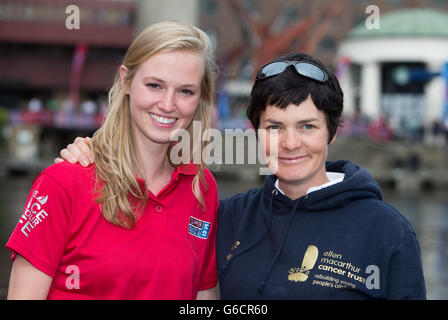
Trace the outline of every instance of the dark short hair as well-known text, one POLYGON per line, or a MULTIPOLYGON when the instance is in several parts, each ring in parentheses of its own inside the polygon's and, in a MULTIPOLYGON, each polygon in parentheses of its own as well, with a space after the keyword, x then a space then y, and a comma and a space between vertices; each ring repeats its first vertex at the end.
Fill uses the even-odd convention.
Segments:
POLYGON ((293 66, 289 66, 285 71, 278 75, 269 78, 256 81, 252 88, 250 104, 247 110, 247 116, 256 131, 259 127, 261 113, 265 111, 268 105, 273 105, 280 108, 285 108, 290 104, 299 105, 310 96, 317 109, 324 112, 327 121, 327 125, 329 136, 329 143, 336 134, 338 127, 342 124, 341 117, 343 109, 343 93, 338 81, 334 74, 321 62, 306 54, 298 53, 284 56, 276 60, 283 60, 309 62, 318 66, 328 74, 328 81, 322 83, 300 75, 296 72, 293 66))

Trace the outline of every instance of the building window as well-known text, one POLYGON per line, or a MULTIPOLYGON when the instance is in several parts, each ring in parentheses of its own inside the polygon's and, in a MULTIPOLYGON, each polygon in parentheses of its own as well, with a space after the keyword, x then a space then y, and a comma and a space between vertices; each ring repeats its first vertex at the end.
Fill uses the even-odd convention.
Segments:
POLYGON ((321 41, 319 45, 320 50, 328 51, 335 50, 336 46, 336 42, 335 42, 334 38, 328 37, 324 37, 321 41))
POLYGON ((201 0, 200 3, 200 10, 202 15, 210 16, 211 15, 216 15, 218 11, 218 5, 216 1, 217 0, 201 0))
POLYGON ((435 5, 439 6, 443 6, 447 4, 446 0, 432 0, 432 3, 435 5))
POLYGON ((218 44, 218 33, 216 29, 210 27, 205 29, 206 34, 209 36, 210 40, 211 43, 214 51, 216 52, 218 44))
POLYGON ((253 0, 243 0, 242 3, 243 7, 247 9, 250 12, 256 12, 258 11, 258 7, 256 2, 253 0))

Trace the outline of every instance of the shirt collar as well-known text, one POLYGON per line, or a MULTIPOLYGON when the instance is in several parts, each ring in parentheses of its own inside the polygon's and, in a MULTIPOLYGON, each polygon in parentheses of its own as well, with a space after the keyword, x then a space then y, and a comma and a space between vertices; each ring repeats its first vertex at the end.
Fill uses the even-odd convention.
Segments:
MULTIPOLYGON (((172 179, 176 178, 179 174, 188 175, 196 175, 198 171, 197 165, 195 164, 190 163, 188 164, 182 164, 175 167, 175 169, 171 175, 172 179)), ((140 176, 136 175, 136 178, 141 187, 145 187, 145 181, 140 176)))
POLYGON ((198 168, 196 164, 190 163, 188 164, 182 164, 176 167, 175 172, 186 175, 196 175, 198 171, 198 168))
MULTIPOLYGON (((329 181, 319 186, 312 187, 307 190, 306 194, 328 187, 332 185, 340 182, 343 181, 345 175, 344 173, 336 172, 326 172, 327 177, 329 181)), ((277 179, 275 183, 275 188, 284 195, 285 195, 284 191, 279 187, 279 180, 277 179)))

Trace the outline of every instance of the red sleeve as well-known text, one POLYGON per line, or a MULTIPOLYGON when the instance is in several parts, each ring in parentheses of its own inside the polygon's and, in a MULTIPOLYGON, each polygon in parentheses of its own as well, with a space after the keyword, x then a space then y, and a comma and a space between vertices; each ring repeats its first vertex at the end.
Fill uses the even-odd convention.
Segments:
POLYGON ((213 224, 211 227, 211 232, 209 236, 204 265, 199 287, 199 290, 204 290, 212 288, 216 286, 218 281, 217 271, 216 256, 216 244, 215 246, 216 239, 217 221, 218 221, 217 217, 219 202, 216 183, 213 177, 209 171, 207 173, 210 179, 206 179, 209 186, 209 190, 206 198, 213 199, 209 203, 210 208, 206 208, 206 210, 211 210, 211 215, 213 218, 213 224))
POLYGON ((36 178, 29 194, 23 211, 19 221, 6 245, 6 247, 13 253, 11 258, 13 261, 17 253, 22 256, 35 267, 52 277, 54 276, 64 251, 65 246, 68 235, 68 229, 70 214, 71 202, 65 190, 50 176, 43 173, 36 178))

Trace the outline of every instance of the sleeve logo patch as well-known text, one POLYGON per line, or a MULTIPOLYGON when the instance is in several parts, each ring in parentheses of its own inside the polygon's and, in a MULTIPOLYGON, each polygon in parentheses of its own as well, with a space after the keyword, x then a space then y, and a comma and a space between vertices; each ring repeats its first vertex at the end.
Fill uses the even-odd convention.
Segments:
POLYGON ((203 239, 207 239, 209 233, 210 227, 210 223, 205 221, 200 220, 194 217, 190 216, 189 220, 188 229, 188 233, 189 233, 194 236, 203 239))
POLYGON ((48 195, 44 196, 37 196, 38 192, 36 189, 32 194, 32 196, 30 200, 25 208, 24 212, 19 221, 19 223, 24 224, 21 229, 21 232, 27 237, 30 232, 41 223, 45 220, 48 215, 48 213, 43 209, 43 205, 48 201, 48 195))

